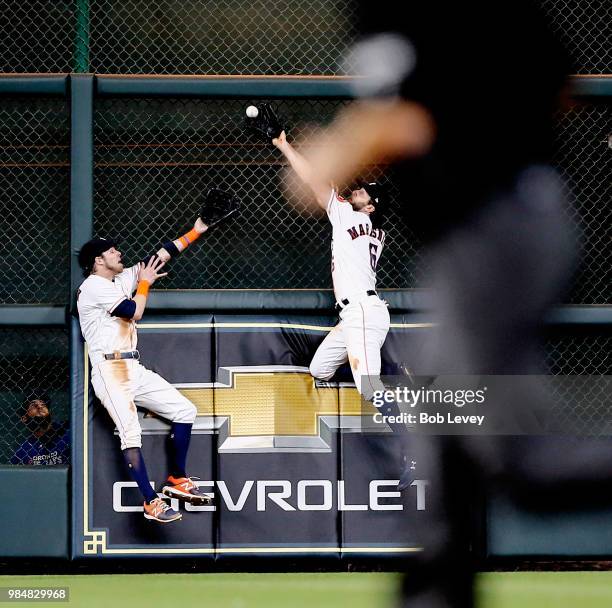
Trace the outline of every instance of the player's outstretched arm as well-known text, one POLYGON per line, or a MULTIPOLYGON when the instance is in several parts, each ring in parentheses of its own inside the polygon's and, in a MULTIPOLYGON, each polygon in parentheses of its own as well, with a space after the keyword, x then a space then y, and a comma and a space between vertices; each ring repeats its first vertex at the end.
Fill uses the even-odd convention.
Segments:
POLYGON ((168 261, 173 257, 184 251, 187 247, 197 240, 202 234, 208 230, 208 226, 198 217, 191 230, 175 240, 163 244, 161 248, 157 251, 156 256, 166 263, 168 261))
POLYGON ((138 275, 138 285, 136 293, 133 299, 136 306, 132 319, 138 322, 142 317, 145 309, 150 286, 159 278, 166 276, 168 273, 164 273, 160 272, 166 262, 158 257, 152 256, 147 263, 141 262, 138 275))
POLYGON ((321 208, 326 209, 329 201, 332 187, 323 180, 319 179, 313 171, 310 163, 287 141, 285 132, 283 130, 278 138, 273 139, 272 143, 281 151, 300 180, 310 188, 314 194, 317 203, 321 208))
POLYGON ((424 107, 416 103, 400 100, 394 101, 372 101, 355 103, 341 111, 330 125, 312 140, 311 151, 305 160, 320 179, 330 183, 346 183, 351 181, 361 172, 364 167, 382 162, 388 163, 401 158, 421 156, 429 151, 435 138, 435 129, 432 117, 424 107))

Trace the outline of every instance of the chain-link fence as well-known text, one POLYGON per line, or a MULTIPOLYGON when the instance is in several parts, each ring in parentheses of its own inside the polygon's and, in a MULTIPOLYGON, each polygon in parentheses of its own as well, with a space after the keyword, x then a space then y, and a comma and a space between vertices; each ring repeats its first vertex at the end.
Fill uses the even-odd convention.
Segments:
POLYGON ((554 425, 562 434, 583 436, 587 435, 612 436, 612 420, 610 380, 612 376, 612 336, 609 331, 604 333, 582 330, 564 331, 551 336, 547 342, 546 361, 549 373, 557 377, 565 376, 561 379, 551 380, 552 394, 554 401, 554 425))
POLYGON ((558 116, 557 131, 557 149, 554 160, 565 177, 573 199, 571 220, 575 228, 576 239, 580 252, 580 262, 572 291, 567 301, 576 304, 604 304, 612 302, 612 294, 610 290, 612 283, 612 201, 609 178, 612 173, 612 150, 609 145, 608 139, 612 133, 612 104, 578 104, 558 116))
POLYGON ((612 133, 612 104, 601 104, 577 105, 558 116, 557 131, 557 149, 554 160, 566 178, 569 189, 573 196, 573 203, 570 208, 572 222, 576 229, 576 236, 581 258, 573 289, 567 300, 572 303, 601 304, 612 302, 612 183, 612 151, 607 140, 612 133))
MULTIPOLYGON (((244 203, 240 216, 229 224, 207 235, 197 251, 190 251, 173 263, 170 275, 159 288, 331 288, 329 247, 331 232, 327 221, 308 212, 300 214, 287 204, 281 191, 283 159, 276 149, 245 136, 242 123, 245 101, 235 100, 105 99, 96 106, 94 230, 96 234, 118 236, 128 261, 135 261, 155 250, 162 241, 179 236, 197 217, 202 196, 208 186, 215 186, 235 192, 244 203)), ((403 232, 397 216, 393 214, 389 222, 388 246, 380 273, 381 287, 409 287, 416 252, 415 241, 403 232)), ((292 134, 299 137, 309 121, 327 122, 339 106, 337 101, 285 101, 275 104, 292 128, 292 134)))
MULTIPOLYGON (((549 338, 547 342, 546 356, 549 372, 554 375, 612 375, 612 335, 606 334, 599 334, 593 331, 586 333, 576 330, 572 332, 564 332, 549 338)), ((608 413, 612 416, 612 412, 608 413)))
POLYGON ((73 57, 75 52, 75 36, 77 28, 77 2, 73 0, 30 0, 23 2, 12 0, 0 0, 0 58, 1 72, 10 73, 66 73, 75 70, 73 57))
POLYGON ((69 273, 69 122, 66 101, 62 99, 29 97, 25 98, 3 98, 0 107, 0 216, 3 220, 0 235, 3 245, 0 279, 0 304, 31 303, 62 304, 68 302, 69 273))
POLYGON ((353 0, 250 0, 222 0, 215 2, 200 0, 129 0, 121 3, 116 0, 36 0, 24 3, 0 0, 0 72, 85 72, 133 74, 151 73, 164 74, 335 74, 339 71, 338 62, 356 35, 353 0))
MULTIPOLYGON (((301 215, 286 204, 279 186, 282 161, 276 149, 246 139, 241 122, 245 102, 236 100, 101 99, 96 105, 95 233, 119 236, 128 258, 135 259, 186 228, 197 214, 202 193, 211 185, 234 190, 244 202, 243 213, 228 228, 210 233, 200 253, 183 255, 173 266, 171 275, 160 288, 330 288, 329 257, 329 228, 325 220, 301 215)), ((68 114, 65 99, 29 98, 5 98, 0 109, 0 209, 3 219, 2 238, 16 245, 5 250, 0 291, 0 303, 65 303, 68 298, 69 250, 68 243, 69 135, 68 114)), ((612 203, 610 198, 612 159, 607 139, 612 126, 610 104, 578 105, 559 116, 556 160, 576 198, 571 215, 582 250, 581 267, 568 303, 601 304, 611 302, 612 252, 612 203)), ((389 236, 379 275, 381 288, 416 287, 426 273, 419 253, 419 239, 399 220, 392 176, 387 176, 394 208, 388 223, 389 236)), ((320 100, 288 100, 276 104, 297 137, 311 124, 327 123, 340 106, 340 102, 320 100)))
POLYGON ((214 2, 175 0, 130 0, 123 2, 100 0, 91 3, 90 57, 92 71, 100 73, 219 74, 333 74, 338 72, 338 60, 345 52, 355 35, 352 0, 250 0, 219 0, 214 2))
MULTIPOLYGON (((0 0, 0 64, 2 72, 85 72, 133 74, 154 73, 167 74, 335 74, 339 72, 339 61, 357 35, 354 0, 220 0, 213 2, 201 0, 32 0, 26 2, 0 0)), ((609 30, 612 19, 612 8, 607 0, 539 0, 545 14, 572 56, 578 73, 606 74, 612 72, 612 48, 609 42, 609 30)))
MULTIPOLYGON (((240 217, 227 227, 207 235, 202 251, 182 256, 160 288, 330 288, 329 255, 330 230, 324 219, 298 213, 284 201, 282 189, 282 157, 275 148, 257 143, 245 135, 242 122, 245 101, 234 100, 136 99, 101 99, 96 106, 95 233, 119 236, 128 260, 135 261, 155 248, 163 239, 180 234, 196 216, 202 194, 209 185, 235 191, 245 204, 240 217)), ((568 302, 599 305, 610 301, 610 277, 612 272, 610 179, 611 156, 607 141, 611 109, 605 103, 575 106, 559 116, 556 159, 576 197, 570 211, 583 260, 568 302)), ((392 202, 386 247, 379 271, 380 288, 402 288, 420 286, 427 274, 419 248, 419 237, 399 218, 399 202, 392 175, 386 175, 392 202)), ((314 125, 326 124, 340 107, 340 101, 286 100, 276 104, 297 138, 314 125)), ((383 176, 381 169, 373 169, 370 178, 383 176)))
POLYGON ((68 331, 60 328, 22 327, 12 328, 2 327, 0 334, 0 464, 69 464, 69 439, 66 433, 70 418, 69 390, 68 331), (51 419, 46 418, 46 412, 39 410, 36 403, 31 409, 27 406, 34 400, 43 400, 50 411, 51 419))
POLYGON ((538 0, 550 24, 553 31, 559 38, 571 57, 575 71, 580 74, 607 74, 612 73, 612 45, 610 41, 610 25, 612 21, 612 4, 607 0, 538 0))

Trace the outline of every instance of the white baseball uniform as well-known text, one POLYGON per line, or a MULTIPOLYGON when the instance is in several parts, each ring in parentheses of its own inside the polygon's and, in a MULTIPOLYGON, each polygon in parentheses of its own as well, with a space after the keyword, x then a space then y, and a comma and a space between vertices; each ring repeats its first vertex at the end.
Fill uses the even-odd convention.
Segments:
POLYGON ((357 389, 367 399, 371 398, 373 391, 383 389, 379 377, 381 369, 380 351, 388 333, 390 320, 387 304, 376 295, 367 295, 376 289, 376 268, 385 242, 385 232, 373 227, 368 214, 354 211, 350 203, 332 190, 326 211, 333 228, 332 245, 332 276, 336 300, 341 305, 340 320, 316 351, 310 366, 310 372, 314 377, 326 380, 332 377, 340 365, 349 360, 357 389))
POLYGON ((136 406, 141 406, 173 422, 193 423, 197 412, 195 406, 158 374, 147 369, 136 359, 106 359, 103 355, 136 350, 137 342, 136 322, 112 314, 123 301, 132 297, 138 282, 138 264, 126 269, 112 280, 91 274, 79 287, 77 305, 82 333, 87 344, 92 368, 92 383, 95 393, 109 413, 118 430, 121 442, 121 449, 141 447, 141 431, 136 406))

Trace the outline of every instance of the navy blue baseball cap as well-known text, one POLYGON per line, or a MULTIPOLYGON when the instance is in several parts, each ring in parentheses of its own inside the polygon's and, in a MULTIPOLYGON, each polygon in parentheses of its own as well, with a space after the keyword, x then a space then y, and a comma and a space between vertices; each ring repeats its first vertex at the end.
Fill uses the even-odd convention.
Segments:
POLYGON ((382 185, 377 182, 365 182, 361 182, 361 187, 367 192, 371 199, 372 204, 376 205, 384 204, 385 200, 384 193, 382 185))
POLYGON ((115 241, 109 238, 102 238, 96 237, 85 243, 80 250, 78 256, 78 260, 79 264, 84 271, 89 272, 92 270, 95 262, 95 258, 99 256, 106 251, 116 246, 115 241))

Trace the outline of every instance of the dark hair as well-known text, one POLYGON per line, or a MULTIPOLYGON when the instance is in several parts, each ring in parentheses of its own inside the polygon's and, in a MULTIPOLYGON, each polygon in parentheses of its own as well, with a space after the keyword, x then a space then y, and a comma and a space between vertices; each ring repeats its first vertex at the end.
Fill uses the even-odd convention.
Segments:
POLYGON ((375 209, 369 216, 371 222, 373 227, 378 229, 382 228, 386 218, 386 209, 385 205, 375 205, 375 209))

